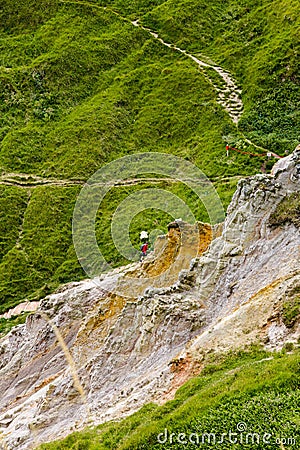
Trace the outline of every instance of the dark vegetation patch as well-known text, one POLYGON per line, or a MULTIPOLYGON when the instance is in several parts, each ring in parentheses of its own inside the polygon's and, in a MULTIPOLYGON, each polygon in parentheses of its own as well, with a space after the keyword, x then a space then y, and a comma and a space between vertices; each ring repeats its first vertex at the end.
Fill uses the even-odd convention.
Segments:
POLYGON ((297 285, 287 291, 285 300, 282 306, 281 313, 282 319, 284 323, 288 328, 292 328, 299 322, 300 316, 300 286, 297 285))
POLYGON ((8 319, 2 318, 0 318, 0 338, 7 334, 12 328, 18 325, 25 323, 26 319, 30 313, 23 313, 16 316, 14 316, 8 319))
POLYGON ((300 193, 293 193, 288 195, 283 199, 281 201, 278 205, 274 212, 270 215, 269 222, 270 226, 281 226, 287 223, 293 223, 298 229, 300 226, 300 193))

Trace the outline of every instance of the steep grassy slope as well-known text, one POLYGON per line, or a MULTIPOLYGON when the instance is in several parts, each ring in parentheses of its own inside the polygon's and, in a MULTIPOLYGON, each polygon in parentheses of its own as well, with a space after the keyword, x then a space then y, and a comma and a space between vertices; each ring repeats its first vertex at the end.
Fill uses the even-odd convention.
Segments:
MULTIPOLYGON (((172 2, 138 0, 134 2, 117 1, 69 2, 46 0, 22 2, 4 0, 0 12, 0 117, 0 169, 2 173, 24 173, 65 180, 84 181, 102 165, 123 155, 146 151, 170 152, 194 162, 213 179, 223 201, 227 206, 237 180, 223 181, 217 177, 253 174, 259 171, 264 158, 254 158, 236 153, 227 158, 224 149, 226 142, 252 152, 255 148, 245 141, 245 136, 267 149, 282 153, 292 150, 299 139, 299 118, 296 101, 299 96, 298 54, 299 8, 296 1, 288 2, 222 1, 216 0, 208 5, 196 0, 172 2), (159 32, 165 40, 174 43, 196 55, 202 53, 231 72, 236 77, 244 92, 245 113, 238 129, 217 101, 216 92, 206 77, 217 76, 209 70, 202 72, 192 61, 173 49, 168 49, 142 29, 133 26, 126 18, 135 19, 159 32)), ((71 224, 72 210, 80 185, 66 186, 23 187, 0 186, 0 311, 13 305, 25 297, 36 298, 50 291, 61 282, 84 277, 71 244, 71 224)), ((98 235, 99 244, 112 263, 117 264, 125 262, 118 254, 109 235, 109 217, 124 195, 124 189, 115 189, 102 209, 98 235)), ((131 232, 135 243, 142 222, 149 228, 165 227, 170 217, 150 212, 132 223, 131 232)), ((197 219, 206 220, 202 206, 194 208, 197 219)), ((174 186, 175 191, 189 199, 188 192, 181 187, 174 186)))
POLYGON ((292 354, 276 354, 271 357, 265 352, 253 349, 249 352, 241 352, 227 356, 223 362, 217 362, 206 367, 200 376, 190 380, 177 391, 175 399, 162 406, 147 405, 138 412, 119 422, 111 422, 89 430, 73 434, 64 440, 42 445, 41 449, 57 450, 82 448, 87 449, 101 449, 122 450, 202 448, 230 449, 255 448, 271 449, 276 447, 288 449, 297 448, 300 439, 299 430, 299 350, 292 354))
POLYGON ((298 1, 259 1, 255 0, 237 1, 228 0, 224 1, 213 1, 212 5, 202 1, 174 2, 168 1, 145 17, 145 23, 161 32, 169 40, 194 52, 202 52, 227 69, 233 71, 243 88, 243 98, 245 106, 245 112, 239 126, 240 131, 246 133, 248 137, 258 144, 276 151, 289 151, 295 143, 299 142, 299 109, 297 105, 300 93, 299 82, 299 36, 300 30, 299 5, 298 1))
POLYGON ((211 176, 224 172, 221 161, 217 164, 218 158, 223 152, 222 127, 230 122, 227 116, 216 103, 213 89, 201 73, 183 57, 165 48, 145 33, 110 12, 83 5, 66 4, 61 6, 55 16, 37 29, 34 33, 12 36, 2 40, 2 86, 3 106, 2 141, 0 163, 3 170, 34 173, 50 177, 85 179, 104 163, 124 154, 136 151, 171 151, 183 156, 191 156, 197 164, 204 158, 203 165, 211 176), (20 51, 26 45, 26 55, 20 61, 20 51), (215 160, 210 163, 212 155, 215 160))

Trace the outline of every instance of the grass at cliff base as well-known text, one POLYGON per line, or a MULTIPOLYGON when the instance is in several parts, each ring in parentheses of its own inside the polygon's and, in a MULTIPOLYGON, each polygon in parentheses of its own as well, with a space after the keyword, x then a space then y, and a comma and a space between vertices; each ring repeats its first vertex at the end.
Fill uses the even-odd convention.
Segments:
POLYGON ((231 449, 254 448, 272 449, 276 448, 293 449, 298 448, 300 440, 299 423, 300 378, 299 349, 288 355, 285 351, 271 354, 255 348, 250 351, 231 353, 218 362, 208 365, 199 376, 190 380, 177 391, 175 399, 160 406, 153 404, 146 405, 136 413, 118 422, 110 422, 97 427, 72 434, 64 440, 42 445, 41 450, 87 449, 92 450, 131 450, 201 448, 231 449), (199 444, 188 442, 191 434, 200 436, 199 444), (211 433, 216 436, 216 442, 208 441, 208 436, 204 433, 211 433), (246 442, 246 434, 250 432, 248 444, 246 442), (234 434, 229 438, 230 430, 234 434), (184 445, 181 440, 188 440, 184 445), (161 443, 157 441, 159 434, 161 443), (223 433, 223 442, 220 441, 223 433))

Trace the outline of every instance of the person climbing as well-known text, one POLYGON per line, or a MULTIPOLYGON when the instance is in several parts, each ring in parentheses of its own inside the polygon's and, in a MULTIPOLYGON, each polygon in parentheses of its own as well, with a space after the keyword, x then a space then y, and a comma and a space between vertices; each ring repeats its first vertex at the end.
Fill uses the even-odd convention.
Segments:
POLYGON ((140 236, 140 240, 142 244, 141 243, 140 249, 141 253, 140 257, 140 261, 141 261, 146 257, 148 248, 148 233, 145 231, 141 231, 140 236))
POLYGON ((148 242, 144 242, 141 246, 140 248, 141 252, 141 257, 140 261, 141 260, 145 257, 147 256, 148 244, 148 242))

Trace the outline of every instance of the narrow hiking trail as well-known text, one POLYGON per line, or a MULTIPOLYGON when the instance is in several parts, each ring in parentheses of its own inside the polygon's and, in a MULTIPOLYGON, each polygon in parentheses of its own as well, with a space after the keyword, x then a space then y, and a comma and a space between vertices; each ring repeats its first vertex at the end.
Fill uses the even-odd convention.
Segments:
MULTIPOLYGON (((33 174, 15 173, 3 173, 0 177, 0 185, 4 185, 20 187, 27 188, 34 188, 42 186, 57 186, 64 187, 80 185, 82 186, 87 182, 82 180, 72 180, 49 178, 43 178, 39 176, 33 174)), ((117 180, 113 183, 109 182, 111 185, 111 187, 116 187, 129 186, 146 183, 159 183, 164 182, 169 183, 176 183, 177 180, 165 177, 155 178, 148 178, 142 177, 140 178, 134 178, 122 180, 117 180)), ((103 186, 108 184, 106 183, 97 183, 103 186)))
MULTIPOLYGON (((163 45, 182 54, 196 63, 204 75, 214 87, 217 94, 217 101, 227 112, 233 122, 237 125, 243 112, 243 103, 241 97, 242 90, 238 88, 237 83, 230 73, 219 66, 202 61, 195 56, 185 50, 178 47, 174 44, 168 43, 161 38, 158 33, 146 27, 139 23, 139 19, 132 21, 107 6, 100 6, 96 4, 84 1, 60 0, 60 3, 66 4, 81 5, 110 12, 118 17, 123 21, 128 23, 145 31, 158 41, 163 45), (204 69, 212 69, 218 74, 218 81, 212 79, 204 69)), ((34 174, 14 173, 2 173, 0 176, 0 185, 6 185, 27 188, 31 188, 48 185, 64 187, 78 185, 84 185, 86 181, 80 180, 75 180, 48 178, 41 177, 34 174)), ((175 181, 167 178, 149 178, 147 179, 139 178, 128 180, 120 180, 115 182, 113 186, 125 186, 149 182, 173 182, 175 181)), ((277 154, 255 144, 244 136, 245 141, 249 144, 265 152, 270 152, 275 158, 281 158, 277 154)), ((224 180, 230 178, 236 177, 224 177, 224 180)), ((222 177, 216 177, 222 180, 222 177)))
MULTIPOLYGON (((159 35, 159 34, 144 26, 139 23, 139 19, 131 22, 131 24, 146 31, 165 46, 183 54, 198 64, 199 68, 201 68, 205 76, 211 83, 214 87, 217 93, 217 102, 226 110, 233 122, 237 125, 242 115, 244 107, 241 97, 242 90, 238 88, 236 80, 229 73, 219 66, 207 63, 199 59, 185 50, 178 47, 176 45, 165 42, 159 35), (211 79, 211 77, 207 74, 203 68, 213 69, 219 76, 222 80, 222 82, 218 83, 211 79)), ((279 155, 269 150, 257 145, 243 135, 245 142, 267 153, 271 153, 274 158, 281 158, 279 155)))
MULTIPOLYGON (((0 177, 0 185, 12 186, 26 188, 30 189, 42 186, 57 186, 64 187, 80 185, 83 186, 86 182, 82 180, 49 179, 40 177, 33 174, 13 173, 8 174, 2 174, 0 177)), ((132 186, 140 184, 153 183, 162 183, 173 184, 178 182, 179 180, 166 177, 142 177, 138 178, 133 178, 122 180, 117 180, 112 183, 109 181, 110 187, 115 187, 132 186)), ((226 176, 224 177, 212 177, 210 181, 207 178, 207 183, 212 182, 221 181, 225 182, 234 179, 240 180, 243 176, 232 176, 230 177, 226 176)), ((104 186, 109 183, 96 183, 100 186, 104 186)), ((205 183, 205 180, 201 180, 202 183, 205 183)))
POLYGON ((20 187, 29 188, 48 185, 56 186, 60 186, 65 187, 63 186, 83 185, 85 181, 77 180, 57 179, 45 178, 38 176, 34 174, 16 173, 2 173, 0 176, 0 185, 4 185, 20 187))
MULTIPOLYGON (((241 97, 242 89, 238 87, 237 81, 234 78, 230 73, 221 67, 214 64, 210 64, 201 60, 186 50, 178 47, 174 44, 165 42, 159 35, 158 33, 142 25, 139 21, 139 19, 131 20, 107 6, 102 6, 86 1, 60 0, 60 3, 77 5, 79 4, 109 12, 119 18, 119 19, 145 31, 167 48, 174 50, 182 54, 196 63, 204 75, 213 86, 217 94, 217 101, 226 111, 234 124, 237 126, 240 119, 243 113, 244 107, 243 102, 241 97), (205 70, 206 69, 214 70, 217 75, 217 79, 213 80, 205 70)), ((249 139, 244 136, 246 142, 251 145, 266 152, 266 153, 271 152, 273 156, 279 159, 281 157, 275 153, 269 150, 255 144, 249 139)))
POLYGON ((97 5, 96 4, 84 1, 60 0, 60 3, 69 4, 79 4, 106 11, 108 11, 120 18, 122 21, 130 23, 134 26, 139 28, 147 32, 156 39, 163 45, 184 55, 195 62, 202 71, 205 76, 213 86, 217 94, 217 101, 227 112, 233 122, 237 125, 243 112, 243 103, 241 97, 242 90, 237 86, 237 82, 228 71, 224 70, 222 67, 204 62, 185 50, 178 47, 174 44, 168 43, 161 38, 158 33, 140 24, 139 19, 132 21, 126 17, 123 16, 109 7, 97 5), (219 77, 218 82, 212 79, 204 69, 213 69, 219 77))
POLYGON ((226 71, 220 67, 212 64, 209 64, 199 59, 195 56, 185 50, 178 47, 176 45, 165 42, 159 35, 159 34, 144 26, 139 23, 139 19, 131 22, 131 24, 146 31, 165 46, 181 53, 195 62, 203 71, 206 77, 214 87, 217 93, 217 101, 227 112, 234 123, 238 124, 243 111, 243 103, 240 96, 242 91, 238 88, 236 80, 226 71), (221 80, 218 84, 205 72, 205 68, 213 69, 219 76, 221 80))

